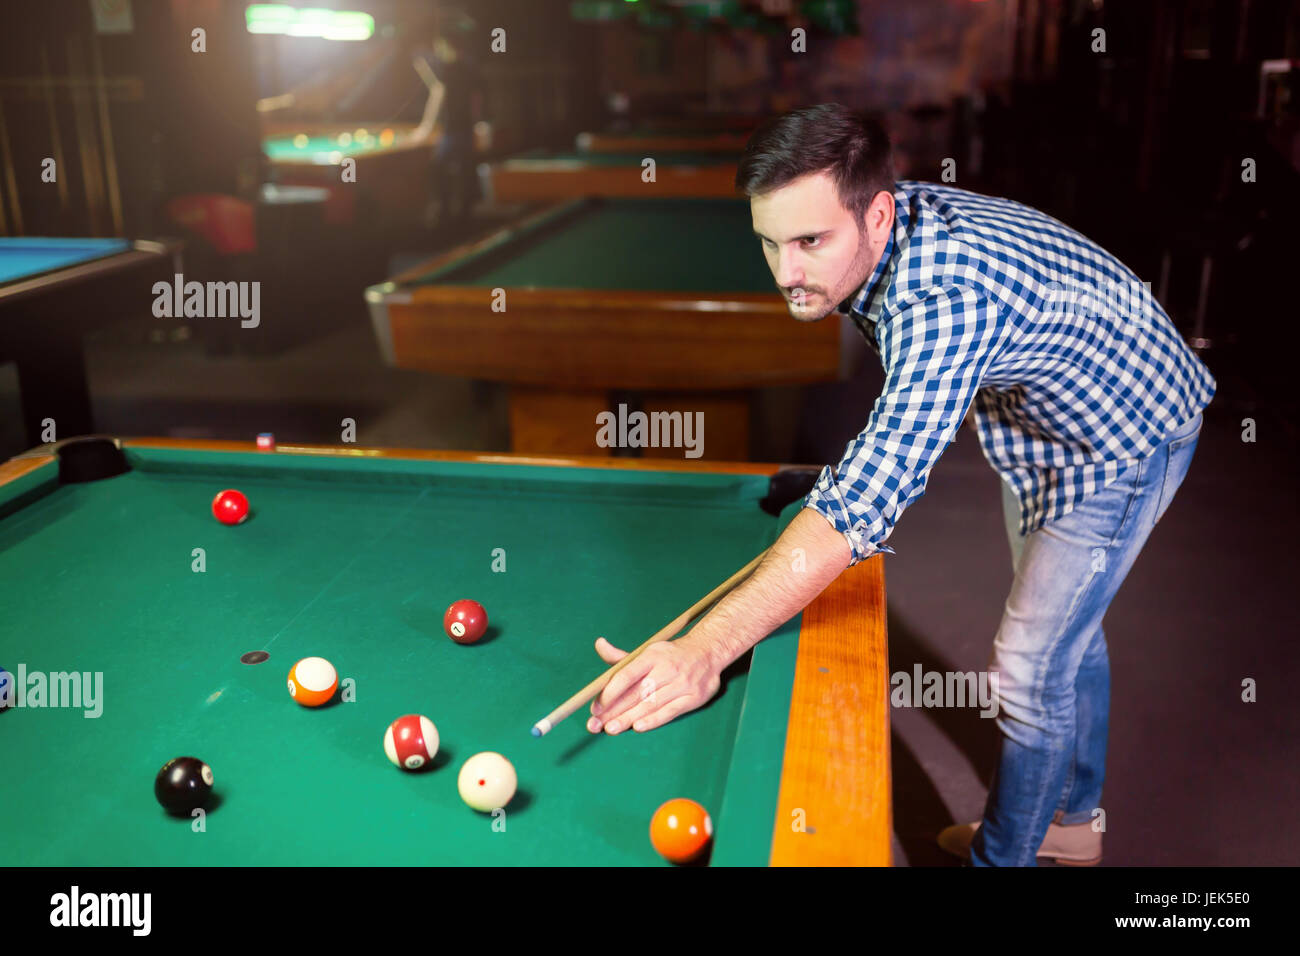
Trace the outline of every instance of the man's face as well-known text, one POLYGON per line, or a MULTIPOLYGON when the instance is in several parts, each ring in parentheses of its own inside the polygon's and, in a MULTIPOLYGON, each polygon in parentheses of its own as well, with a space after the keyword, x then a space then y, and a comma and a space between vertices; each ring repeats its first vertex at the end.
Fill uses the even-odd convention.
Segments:
POLYGON ((823 319, 867 280, 884 250, 893 222, 893 197, 887 192, 877 193, 861 222, 841 204, 833 181, 827 172, 806 175, 772 192, 751 197, 752 227, 760 239, 767 262, 792 316, 803 322, 823 319))

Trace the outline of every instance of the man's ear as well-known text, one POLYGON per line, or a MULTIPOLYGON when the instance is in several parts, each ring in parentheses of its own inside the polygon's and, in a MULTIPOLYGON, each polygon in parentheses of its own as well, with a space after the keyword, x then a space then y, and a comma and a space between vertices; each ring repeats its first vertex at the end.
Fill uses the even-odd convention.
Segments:
POLYGON ((888 229, 894 217, 894 201, 893 194, 887 190, 881 190, 874 195, 865 215, 867 228, 874 226, 880 229, 888 229))

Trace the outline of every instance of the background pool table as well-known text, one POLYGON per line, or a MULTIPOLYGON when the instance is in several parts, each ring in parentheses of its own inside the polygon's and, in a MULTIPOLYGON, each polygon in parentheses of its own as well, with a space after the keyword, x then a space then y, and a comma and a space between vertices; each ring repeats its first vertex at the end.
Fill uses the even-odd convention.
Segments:
POLYGON ((534 150, 499 162, 479 165, 481 191, 488 200, 504 203, 542 201, 590 196, 635 198, 673 197, 735 197, 736 159, 728 153, 654 151, 622 153, 558 152, 534 150), (643 162, 647 157, 655 160, 655 182, 643 182, 643 162))
POLYGON ((427 147, 428 142, 415 136, 413 127, 408 124, 396 126, 355 124, 347 127, 305 127, 297 132, 287 131, 264 139, 262 147, 273 163, 281 166, 308 165, 318 166, 337 165, 342 158, 372 157, 404 150, 427 147))
POLYGON ((728 672, 723 690, 709 705, 653 733, 591 737, 578 713, 538 740, 530 725, 603 670, 590 645, 598 634, 626 647, 640 642, 765 547, 796 508, 759 507, 786 480, 770 466, 696 467, 315 447, 256 452, 249 443, 127 442, 80 442, 51 458, 44 448, 0 467, 0 579, 9 583, 0 662, 11 671, 103 673, 102 714, 89 719, 77 708, 14 707, 0 714, 5 784, 0 790, 0 861, 8 865, 660 864, 647 839, 650 816, 663 799, 689 795, 707 806, 716 821, 715 864, 889 862, 889 789, 883 582, 878 559, 846 572, 822 597, 728 672), (194 755, 213 766, 218 798, 202 835, 162 811, 152 796, 153 776, 166 759, 194 755), (455 772, 467 757, 481 750, 499 750, 516 765, 521 783, 503 834, 460 801, 455 772), (389 764, 380 743, 389 721, 411 711, 431 717, 443 746, 432 770, 410 775, 389 764), (294 660, 325 655, 355 687, 355 700, 311 710, 292 702, 284 679, 294 660), (487 607, 492 629, 476 646, 456 645, 441 632, 442 611, 463 596, 487 607), (249 495, 253 517, 237 527, 218 525, 208 510, 214 491, 233 485, 249 495), (244 665, 241 654, 267 650, 266 663, 244 665), (808 827, 790 826, 800 809, 808 827))
POLYGON ((53 418, 60 438, 95 431, 83 353, 84 335, 132 313, 148 313, 154 297, 152 287, 157 280, 170 282, 179 270, 179 243, 103 238, 0 237, 0 361, 16 362, 23 426, 29 446, 41 443, 42 421, 53 418))
POLYGON ((698 129, 674 129, 662 126, 633 126, 628 129, 578 133, 574 145, 580 152, 601 153, 637 153, 645 155, 661 152, 706 152, 739 153, 744 147, 750 135, 750 131, 698 129))
MULTIPOLYGON (((741 200, 578 200, 552 207, 474 244, 445 254, 366 292, 376 333, 386 360, 402 368, 509 383, 513 451, 609 454, 595 444, 595 414, 625 401, 640 402, 645 411, 701 411, 705 414, 706 458, 731 461, 748 457, 752 389, 833 380, 852 369, 857 332, 837 316, 812 324, 791 319, 753 235, 748 204, 741 200), (494 288, 506 289, 506 309, 492 309, 494 288)), ((646 454, 681 455, 681 449, 646 450, 646 454)))
POLYGON ((332 124, 284 123, 269 127, 261 145, 269 161, 271 181, 279 185, 317 186, 330 190, 329 218, 334 221, 353 221, 358 215, 375 212, 416 221, 423 215, 431 194, 433 157, 437 134, 423 132, 413 123, 356 123, 344 125, 332 124), (356 182, 342 182, 340 162, 347 157, 356 161, 356 182), (372 201, 373 209, 357 212, 357 199, 372 201))

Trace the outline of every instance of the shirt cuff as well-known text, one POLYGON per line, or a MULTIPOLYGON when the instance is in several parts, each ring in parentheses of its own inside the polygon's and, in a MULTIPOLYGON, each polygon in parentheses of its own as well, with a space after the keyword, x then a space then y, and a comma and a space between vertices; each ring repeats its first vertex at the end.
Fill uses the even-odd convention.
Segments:
POLYGON ((885 522, 877 510, 858 501, 850 502, 837 484, 833 470, 829 466, 824 468, 805 500, 804 505, 822 515, 848 542, 852 555, 850 567, 878 553, 894 553, 891 549, 878 543, 886 534, 885 522))

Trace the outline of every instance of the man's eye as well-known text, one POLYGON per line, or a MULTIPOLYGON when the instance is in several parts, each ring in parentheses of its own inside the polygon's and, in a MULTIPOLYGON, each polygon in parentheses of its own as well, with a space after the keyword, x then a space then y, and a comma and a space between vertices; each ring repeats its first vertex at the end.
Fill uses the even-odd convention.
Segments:
POLYGON ((817 245, 820 241, 820 237, 806 237, 802 240, 802 244, 806 247, 817 245))

